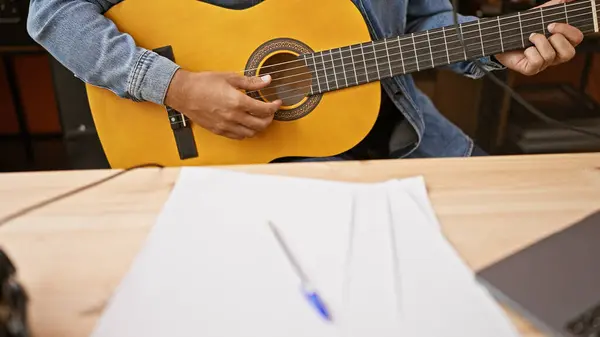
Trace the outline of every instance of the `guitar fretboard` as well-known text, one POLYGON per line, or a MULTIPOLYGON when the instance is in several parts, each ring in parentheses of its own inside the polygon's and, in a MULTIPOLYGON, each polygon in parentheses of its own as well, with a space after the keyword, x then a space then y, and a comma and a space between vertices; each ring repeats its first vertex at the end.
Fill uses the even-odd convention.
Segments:
POLYGON ((313 75, 311 94, 316 94, 367 83, 395 76, 443 66, 531 46, 529 38, 532 33, 541 33, 550 37, 547 27, 551 23, 567 23, 579 29, 585 34, 598 32, 598 20, 600 5, 600 0, 578 0, 571 3, 533 9, 522 12, 491 18, 486 18, 458 25, 467 49, 463 48, 454 25, 388 38, 302 55, 303 60, 313 75))

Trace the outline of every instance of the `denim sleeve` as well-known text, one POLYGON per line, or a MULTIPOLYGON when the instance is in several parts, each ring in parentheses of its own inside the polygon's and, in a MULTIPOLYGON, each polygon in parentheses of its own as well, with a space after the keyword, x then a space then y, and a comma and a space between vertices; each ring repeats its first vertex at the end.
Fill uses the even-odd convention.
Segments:
MULTIPOLYGON (((450 0, 409 0, 407 8, 407 32, 415 32, 438 28, 445 26, 454 25, 453 8, 450 0)), ((479 78, 483 77, 485 73, 473 62, 469 61, 465 61, 446 66, 450 69, 455 72, 471 78, 479 78)), ((503 65, 493 60, 490 56, 479 58, 479 60, 484 68, 488 71, 506 69, 503 65)), ((470 16, 464 16, 459 14, 457 15, 459 23, 470 22, 479 18, 470 16)))
POLYGON ((113 22, 103 15, 107 10, 122 0, 30 0, 27 29, 30 36, 77 77, 87 83, 110 90, 121 97, 137 101, 147 101, 159 104, 164 104, 165 95, 173 75, 179 67, 173 62, 153 52, 137 46, 132 37, 119 31, 113 22))

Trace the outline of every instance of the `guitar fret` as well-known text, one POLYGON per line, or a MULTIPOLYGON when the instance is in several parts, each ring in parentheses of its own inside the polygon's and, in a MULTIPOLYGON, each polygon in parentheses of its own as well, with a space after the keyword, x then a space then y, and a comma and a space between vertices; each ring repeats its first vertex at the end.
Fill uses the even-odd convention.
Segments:
MULTIPOLYGON (((311 68, 308 63, 307 56, 305 53, 303 56, 304 63, 306 67, 310 70, 311 68)), ((310 94, 313 95, 314 95, 313 86, 311 83, 310 90, 310 94)), ((312 71, 311 74, 312 76, 312 71)))
POLYGON ((397 39, 399 51, 399 53, 402 65, 403 73, 406 74, 405 64, 403 54, 401 43, 400 36, 398 36, 397 39))
POLYGON ((507 16, 502 19, 502 30, 499 29, 499 33, 502 49, 503 50, 513 49, 517 49, 521 47, 521 40, 520 36, 518 32, 520 30, 519 26, 519 22, 517 16, 507 16))
POLYGON ((370 81, 381 78, 379 71, 377 54, 375 42, 372 41, 365 45, 365 59, 367 66, 366 73, 370 75, 373 74, 373 76, 368 76, 371 78, 370 81), (371 48, 368 47, 371 46, 371 48))
POLYGON ((567 22, 568 18, 567 17, 567 13, 564 11, 564 7, 561 11, 560 8, 556 8, 545 12, 544 14, 542 11, 541 18, 542 22, 544 22, 543 27, 545 36, 550 36, 551 34, 548 30, 546 25, 550 22, 567 22), (546 17, 543 16, 545 15, 546 17))
POLYGON ((594 28, 594 32, 598 33, 599 31, 598 19, 597 17, 598 9, 596 5, 596 0, 590 0, 591 5, 592 9, 593 24, 594 28))
POLYGON ((504 50, 504 45, 502 35, 501 24, 500 20, 500 16, 498 16, 497 19, 498 28, 500 37, 501 49, 504 54, 505 48, 504 50))
POLYGON ((540 14, 542 29, 542 34, 546 35, 546 28, 544 22, 543 8, 541 6, 539 11, 540 13, 540 14))
POLYGON ((416 63, 417 69, 418 72, 420 70, 419 65, 419 61, 417 53, 417 48, 415 42, 414 34, 415 33, 411 34, 413 44, 413 48, 415 56, 416 63))
POLYGON ((351 60, 352 63, 355 79, 357 85, 359 83, 357 74, 356 70, 356 66, 354 60, 353 52, 352 51, 353 47, 351 46, 350 45, 349 52, 350 50, 351 60))
POLYGON ((482 55, 486 56, 501 52, 504 52, 504 48, 502 38, 500 25, 498 19, 487 18, 480 21, 480 26, 481 28, 480 35, 483 47, 482 50, 482 55))
MULTIPOLYGON (((571 25, 581 30, 585 34, 595 32, 596 28, 596 24, 597 8, 593 7, 592 6, 595 0, 590 0, 589 2, 585 1, 586 6, 584 7, 578 6, 576 11, 571 10, 570 9, 570 13, 571 17, 569 21, 571 25), (581 13, 581 11, 585 11, 585 13, 581 13), (572 13, 576 12, 576 14, 572 13)), ((565 22, 567 19, 565 16, 565 22)))
POLYGON ((522 23, 520 12, 518 12, 519 25, 521 38, 522 42, 522 47, 525 48, 524 36, 523 32, 522 23))
POLYGON ((532 43, 529 41, 530 35, 536 33, 540 33, 539 25, 539 21, 536 25, 536 20, 540 20, 541 21, 543 16, 543 12, 539 11, 535 11, 531 13, 530 12, 530 17, 528 17, 527 22, 530 22, 523 26, 523 35, 524 41, 525 43, 524 48, 528 46, 528 45, 532 43))
POLYGON ((333 51, 330 51, 329 54, 330 58, 331 56, 332 71, 334 75, 335 86, 335 90, 336 89, 340 87, 338 83, 336 67, 334 62, 333 51))
POLYGON ((442 30, 444 38, 444 42, 446 53, 448 65, 449 64, 451 63, 449 54, 449 50, 448 46, 447 39, 445 31, 445 27, 442 27, 442 30))
POLYGON ((485 55, 485 51, 484 46, 482 33, 481 26, 481 20, 478 20, 478 24, 480 40, 482 51, 481 55, 485 55))
POLYGON ((385 39, 384 42, 385 49, 387 57, 389 70, 391 76, 393 75, 392 66, 391 66, 392 64, 390 59, 390 55, 389 50, 387 44, 387 39, 385 39))
POLYGON ((449 63, 448 50, 447 45, 444 43, 435 42, 438 41, 446 41, 445 37, 445 33, 443 28, 437 28, 429 30, 428 37, 429 47, 431 55, 432 68, 440 65, 444 65, 449 63))
POLYGON ((342 55, 342 51, 341 47, 339 48, 338 49, 340 56, 340 58, 342 66, 342 70, 344 75, 344 78, 346 86, 346 87, 350 86, 348 84, 344 62, 344 56, 342 55))
POLYGON ((344 68, 344 60, 341 53, 341 48, 336 49, 338 50, 332 50, 331 54, 332 56, 332 61, 334 64, 333 69, 336 75, 336 86, 339 90, 339 88, 347 87, 347 85, 344 85, 344 80, 342 79, 346 77, 346 74, 344 68))
POLYGON ((429 35, 429 31, 426 31, 427 35, 427 39, 429 47, 429 49, 431 57, 432 68, 436 67, 435 66, 433 54, 432 50, 431 43, 429 35))
POLYGON ((369 81, 368 70, 366 62, 366 59, 364 51, 363 45, 362 43, 360 44, 361 52, 362 56, 364 65, 366 80, 368 83, 369 81))
MULTIPOLYGON (((469 59, 467 57, 467 51, 466 42, 464 47, 463 48, 464 58, 465 60, 469 59)), ((463 41, 464 39, 463 25, 461 25, 459 26, 461 34, 463 37, 463 41)), ((460 43, 460 40, 457 35, 457 40, 458 38, 460 43)), ((462 43, 461 44, 462 46, 462 43)))
MULTIPOLYGON (((364 74, 360 66, 361 63, 365 63, 364 59, 364 55, 359 52, 353 52, 353 63, 355 68, 356 80, 357 84, 359 84, 368 83, 368 79, 365 70, 364 74), (362 56, 362 61, 361 59, 362 56)), ((359 47, 363 45, 353 45, 355 46, 351 46, 351 50, 358 50, 358 46, 359 47)), ((364 69, 366 70, 366 66, 364 69)))
POLYGON ((427 69, 432 67, 433 63, 433 55, 429 48, 430 44, 429 42, 428 31, 421 33, 413 34, 413 40, 415 44, 414 46, 416 55, 418 55, 417 64, 419 70, 427 69))
POLYGON ((315 68, 316 78, 315 77, 318 87, 318 91, 321 92, 322 92, 321 86, 320 83, 319 75, 318 73, 317 66, 315 58, 315 53, 312 53, 313 63, 313 64, 315 68))
POLYGON ((379 72, 378 58, 376 53, 375 44, 373 41, 371 44, 373 51, 373 55, 374 55, 373 59, 376 67, 377 74, 377 78, 380 79, 381 79, 380 70, 379 72))
POLYGON ((324 52, 321 52, 321 56, 323 67, 323 71, 325 75, 325 79, 327 87, 327 90, 330 91, 329 81, 326 69, 327 69, 324 57, 324 52))
POLYGON ((563 4, 563 7, 565 15, 566 22, 567 24, 569 23, 567 9, 567 5, 566 7, 567 3, 565 1, 563 4))
POLYGON ((353 65, 353 61, 351 53, 349 48, 347 47, 343 47, 339 48, 340 57, 341 57, 342 70, 344 74, 345 82, 347 87, 353 86, 355 83, 352 82, 353 72, 350 66, 353 65))
POLYGON ((396 42, 400 40, 398 35, 393 41, 389 38, 386 39, 385 49, 387 54, 389 76, 391 77, 398 74, 402 73, 403 60, 399 43, 396 42))
MULTIPOLYGON (((449 28, 446 33, 446 45, 447 57, 450 61, 449 63, 462 61, 466 60, 466 51, 463 47, 459 39, 459 35, 456 32, 456 28, 449 28), (462 53, 459 51, 462 49, 462 53)), ((462 25, 459 25, 458 29, 461 29, 462 25)))
MULTIPOLYGON (((481 29, 477 29, 478 26, 480 26, 480 20, 473 26, 464 26, 463 33, 462 32, 466 53, 468 58, 476 58, 484 55, 483 49, 484 51, 483 41, 481 37, 481 29), (469 41, 476 41, 473 43, 469 43, 469 41)), ((459 44, 461 43, 459 39, 459 44)), ((463 27, 463 25, 460 26, 463 27)))
POLYGON ((382 39, 374 43, 374 52, 377 56, 376 57, 376 63, 378 66, 378 79, 381 79, 393 76, 393 72, 389 48, 387 43, 387 39, 382 39))

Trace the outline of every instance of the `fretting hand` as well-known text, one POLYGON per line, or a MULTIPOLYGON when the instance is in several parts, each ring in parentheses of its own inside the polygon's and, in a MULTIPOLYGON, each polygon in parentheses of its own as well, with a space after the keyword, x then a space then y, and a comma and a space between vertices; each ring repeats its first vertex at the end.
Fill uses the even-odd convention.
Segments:
MULTIPOLYGON (((547 67, 556 65, 570 61, 575 55, 575 47, 583 41, 583 33, 577 28, 567 24, 561 23, 549 23, 547 27, 549 31, 552 35, 548 38, 542 34, 533 34, 528 38, 534 45, 523 50, 513 51, 495 55, 496 59, 507 68, 528 76, 534 75, 546 69, 547 67)), ((535 8, 559 4, 570 1, 558 0, 553 0, 535 8)))

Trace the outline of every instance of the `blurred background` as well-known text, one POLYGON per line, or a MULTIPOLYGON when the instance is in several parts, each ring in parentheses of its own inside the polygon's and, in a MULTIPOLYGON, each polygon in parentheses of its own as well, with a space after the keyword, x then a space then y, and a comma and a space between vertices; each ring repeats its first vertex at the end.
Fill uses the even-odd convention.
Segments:
MULTIPOLYGON (((94 128, 83 84, 30 39, 26 31, 28 0, 0 0, 0 171, 54 170, 100 168, 108 167, 94 128)), ((488 79, 472 80, 444 70, 432 70, 414 74, 417 84, 434 102, 443 114, 469 134, 485 150, 494 155, 513 154, 581 152, 600 151, 600 140, 545 124, 530 114, 518 103, 514 101, 499 87, 488 79)), ((520 93, 523 97, 550 117, 600 132, 600 45, 598 39, 586 39, 579 48, 576 58, 567 64, 551 68, 536 76, 526 77, 510 71, 496 72, 497 76, 520 93)), ((530 0, 461 0, 458 10, 463 14, 480 16, 495 16, 528 9, 543 3, 530 0)))

